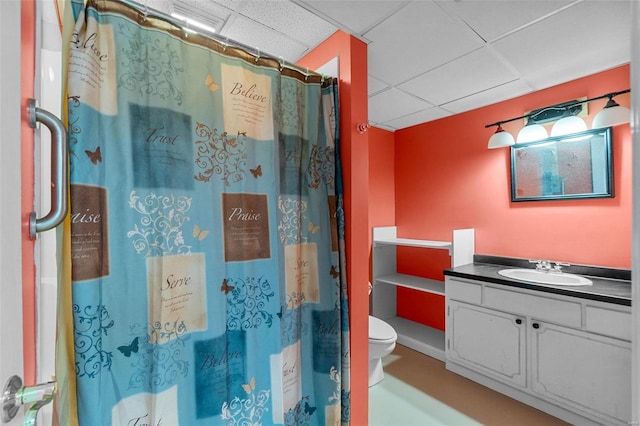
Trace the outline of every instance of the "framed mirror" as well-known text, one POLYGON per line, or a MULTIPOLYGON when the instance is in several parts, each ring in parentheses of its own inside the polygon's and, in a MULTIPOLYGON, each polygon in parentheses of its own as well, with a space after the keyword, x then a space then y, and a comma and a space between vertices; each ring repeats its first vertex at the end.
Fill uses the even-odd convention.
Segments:
POLYGON ((613 197, 612 128, 603 128, 517 145, 511 146, 511 201, 524 201, 613 197))

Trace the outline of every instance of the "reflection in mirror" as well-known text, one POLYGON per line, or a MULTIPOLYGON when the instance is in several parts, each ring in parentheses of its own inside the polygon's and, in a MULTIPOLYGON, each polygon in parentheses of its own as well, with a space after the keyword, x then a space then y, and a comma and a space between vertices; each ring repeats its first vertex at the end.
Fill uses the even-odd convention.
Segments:
POLYGON ((511 146, 511 189, 512 201, 522 201, 560 199, 595 198, 613 197, 611 128, 587 131, 525 144, 511 146))

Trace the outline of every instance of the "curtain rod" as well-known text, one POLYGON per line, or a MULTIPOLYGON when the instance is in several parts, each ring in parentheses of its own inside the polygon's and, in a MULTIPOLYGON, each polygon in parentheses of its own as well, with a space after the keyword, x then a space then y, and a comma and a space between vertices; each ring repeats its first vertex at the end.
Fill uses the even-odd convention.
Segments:
POLYGON ((275 56, 239 42, 209 31, 191 28, 186 21, 177 18, 156 9, 148 7, 147 5, 131 0, 118 0, 119 2, 132 8, 142 14, 144 18, 153 17, 161 19, 185 31, 189 31, 214 40, 226 46, 231 46, 245 50, 249 53, 257 58, 265 58, 273 60, 279 63, 281 68, 286 67, 299 72, 306 76, 316 75, 320 77, 324 80, 325 76, 307 68, 302 67, 286 60, 282 57, 275 57, 275 56))

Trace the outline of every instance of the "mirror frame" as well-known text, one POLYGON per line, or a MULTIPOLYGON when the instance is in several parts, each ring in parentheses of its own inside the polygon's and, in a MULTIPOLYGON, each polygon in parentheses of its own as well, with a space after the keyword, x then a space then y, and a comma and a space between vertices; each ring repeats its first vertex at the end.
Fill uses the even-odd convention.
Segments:
MULTIPOLYGON (((512 145, 511 148, 511 202, 532 201, 565 200, 578 199, 605 198, 614 198, 614 192, 613 152, 613 134, 611 126, 606 128, 600 128, 558 137, 552 137, 537 141, 512 145), (524 196, 517 196, 516 161, 516 153, 518 149, 536 145, 547 144, 551 142, 562 143, 564 140, 587 135, 596 135, 603 134, 604 138, 605 160, 607 188, 607 192, 554 195, 524 196)), ((563 143, 571 143, 569 140, 563 143)))

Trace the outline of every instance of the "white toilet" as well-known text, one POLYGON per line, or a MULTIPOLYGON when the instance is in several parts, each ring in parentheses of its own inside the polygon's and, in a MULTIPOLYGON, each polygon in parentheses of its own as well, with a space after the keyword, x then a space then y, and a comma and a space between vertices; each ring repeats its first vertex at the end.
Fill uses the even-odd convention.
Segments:
POLYGON ((369 373, 368 382, 369 386, 373 386, 382 380, 384 376, 381 358, 391 353, 395 347, 397 338, 396 331, 386 322, 370 315, 369 318, 369 373))

